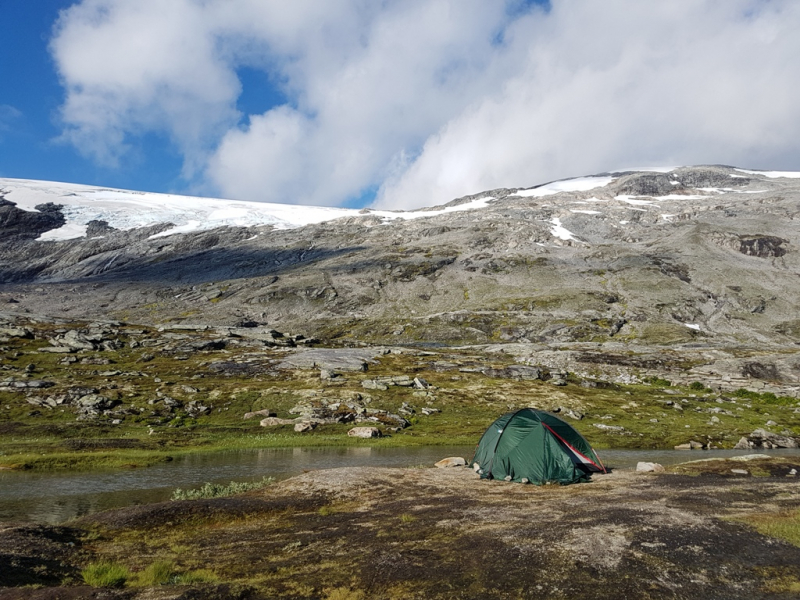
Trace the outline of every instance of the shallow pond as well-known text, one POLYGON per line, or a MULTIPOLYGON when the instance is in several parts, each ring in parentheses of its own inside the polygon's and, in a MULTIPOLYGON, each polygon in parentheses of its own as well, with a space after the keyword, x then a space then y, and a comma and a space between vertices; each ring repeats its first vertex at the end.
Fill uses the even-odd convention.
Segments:
MULTIPOLYGON (((474 446, 441 447, 401 448, 303 448, 271 449, 197 454, 180 457, 172 462, 143 469, 49 473, 36 473, 0 471, 0 521, 30 521, 57 524, 72 518, 107 509, 167 500, 176 488, 195 488, 206 482, 221 483, 259 480, 266 476, 282 479, 310 470, 357 466, 396 467, 430 466, 439 459, 449 456, 471 457, 474 446)), ((636 450, 606 450, 599 453, 606 466, 618 469, 634 468, 638 461, 658 462, 665 465, 706 458, 752 454, 756 451, 713 450, 709 451, 636 450)), ((800 450, 772 450, 761 453, 800 456, 800 450)))

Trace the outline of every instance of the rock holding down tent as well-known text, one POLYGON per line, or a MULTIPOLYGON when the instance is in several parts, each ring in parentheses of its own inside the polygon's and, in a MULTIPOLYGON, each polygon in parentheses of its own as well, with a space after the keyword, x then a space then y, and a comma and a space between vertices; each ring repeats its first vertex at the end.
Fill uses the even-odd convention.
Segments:
POLYGON ((638 462, 636 468, 636 472, 664 472, 665 469, 662 464, 650 462, 638 462))
POLYGON ((441 460, 435 463, 435 466, 439 468, 459 467, 463 467, 467 465, 466 460, 462 457, 449 457, 441 460))

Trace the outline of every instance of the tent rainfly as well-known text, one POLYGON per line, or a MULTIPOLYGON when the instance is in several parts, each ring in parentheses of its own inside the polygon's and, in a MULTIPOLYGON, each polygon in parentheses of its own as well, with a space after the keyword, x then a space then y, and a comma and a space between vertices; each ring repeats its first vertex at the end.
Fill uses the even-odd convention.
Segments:
POLYGON ((606 469, 591 446, 572 426, 550 413, 530 408, 525 408, 502 416, 493 423, 482 436, 473 457, 472 466, 484 479, 496 479, 537 484, 552 483, 567 484, 590 480, 591 473, 605 473, 606 469))

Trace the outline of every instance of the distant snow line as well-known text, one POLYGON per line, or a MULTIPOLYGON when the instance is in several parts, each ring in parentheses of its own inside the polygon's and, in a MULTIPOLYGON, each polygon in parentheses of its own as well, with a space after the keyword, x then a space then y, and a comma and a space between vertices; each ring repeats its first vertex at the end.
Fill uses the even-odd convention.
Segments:
POLYGON ((271 225, 277 229, 290 229, 346 217, 376 216, 385 220, 401 219, 410 220, 487 207, 495 198, 486 196, 467 203, 438 210, 425 210, 394 212, 297 205, 229 200, 111 189, 75 184, 14 179, 0 179, 6 198, 23 210, 38 212, 35 206, 49 202, 62 205, 67 223, 60 228, 46 232, 38 240, 43 241, 58 241, 85 237, 87 224, 93 220, 103 220, 116 229, 126 230, 167 222, 173 223, 175 227, 150 237, 157 238, 226 226, 250 226, 271 225))

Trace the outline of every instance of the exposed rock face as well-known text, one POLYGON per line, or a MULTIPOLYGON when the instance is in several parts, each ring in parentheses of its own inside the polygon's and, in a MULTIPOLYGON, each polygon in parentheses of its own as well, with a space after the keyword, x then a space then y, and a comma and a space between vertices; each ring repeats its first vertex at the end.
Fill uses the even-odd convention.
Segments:
MULTIPOLYGON (((308 337, 398 345, 429 343, 452 345, 484 344, 565 345, 582 343, 623 344, 634 347, 706 344, 716 348, 740 346, 742 341, 771 348, 800 342, 800 301, 794 274, 800 270, 795 221, 800 191, 798 179, 772 178, 717 166, 676 169, 668 173, 614 173, 612 182, 594 189, 536 197, 514 188, 493 190, 452 201, 450 209, 480 198, 491 198, 482 209, 433 212, 426 218, 386 220, 371 213, 288 230, 259 227, 224 227, 211 231, 150 237, 170 227, 165 223, 121 232, 98 222, 90 223, 84 238, 60 242, 36 242, 35 237, 63 222, 55 206, 46 206, 38 213, 21 211, 6 201, 0 208, 0 240, 19 240, 0 244, 0 283, 17 282, 6 290, 18 302, 14 310, 77 316, 126 314, 135 323, 167 322, 187 313, 206 324, 230 326, 224 343, 263 343, 287 348, 305 341, 288 332, 303 331, 308 337)), ((312 366, 333 371, 365 370, 369 362, 343 352, 339 357, 296 354, 286 360, 310 362, 312 366)), ((517 369, 497 377, 535 378, 536 372, 517 369)), ((734 377, 775 380, 739 370, 734 377)), ((778 370, 782 378, 793 382, 793 371, 778 370)), ((613 354, 597 352, 601 361, 613 354)))
POLYGON ((0 241, 0 246, 11 246, 26 240, 34 240, 47 231, 63 226, 66 220, 62 212, 62 206, 51 203, 40 204, 36 206, 37 213, 18 209, 14 203, 8 201, 0 195, 0 241))

